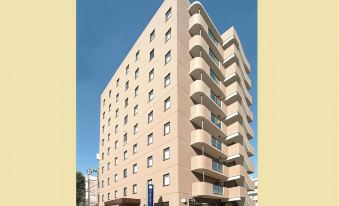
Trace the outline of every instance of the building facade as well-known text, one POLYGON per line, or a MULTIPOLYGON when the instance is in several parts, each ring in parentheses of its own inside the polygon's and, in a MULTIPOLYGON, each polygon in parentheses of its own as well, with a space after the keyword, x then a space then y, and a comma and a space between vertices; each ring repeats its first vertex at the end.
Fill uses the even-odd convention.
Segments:
POLYGON ((96 176, 90 175, 85 175, 85 187, 86 191, 85 198, 86 206, 98 206, 98 179, 96 176))
POLYGON ((255 202, 255 206, 258 206, 258 179, 256 178, 252 178, 253 182, 254 182, 255 188, 253 191, 249 191, 249 195, 255 202))
POLYGON ((158 206, 209 205, 254 205, 254 201, 248 196, 248 191, 254 190, 254 184, 249 175, 254 172, 254 167, 249 158, 255 154, 249 140, 253 138, 253 131, 249 124, 253 119, 253 114, 250 109, 252 98, 249 91, 251 87, 250 66, 246 58, 238 36, 233 27, 220 34, 201 3, 197 2, 191 3, 187 0, 165 0, 127 55, 101 95, 100 122, 99 205, 147 205, 147 184, 154 184, 154 205, 158 206))

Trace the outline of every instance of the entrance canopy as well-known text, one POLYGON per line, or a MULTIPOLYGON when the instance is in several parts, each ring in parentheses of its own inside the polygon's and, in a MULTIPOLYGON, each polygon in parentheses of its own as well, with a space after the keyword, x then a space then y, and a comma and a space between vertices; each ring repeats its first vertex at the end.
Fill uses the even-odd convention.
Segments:
POLYGON ((141 199, 140 201, 140 199, 124 198, 120 198, 118 199, 107 201, 103 204, 106 206, 140 206, 141 199))

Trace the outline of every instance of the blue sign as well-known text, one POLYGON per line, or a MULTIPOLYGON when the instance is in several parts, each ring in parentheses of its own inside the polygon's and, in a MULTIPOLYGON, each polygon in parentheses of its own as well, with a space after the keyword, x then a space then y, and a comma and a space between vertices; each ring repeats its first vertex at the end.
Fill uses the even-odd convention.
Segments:
POLYGON ((147 197, 148 201, 148 206, 153 206, 153 202, 154 190, 154 185, 152 184, 148 184, 148 191, 147 189, 148 199, 147 197))

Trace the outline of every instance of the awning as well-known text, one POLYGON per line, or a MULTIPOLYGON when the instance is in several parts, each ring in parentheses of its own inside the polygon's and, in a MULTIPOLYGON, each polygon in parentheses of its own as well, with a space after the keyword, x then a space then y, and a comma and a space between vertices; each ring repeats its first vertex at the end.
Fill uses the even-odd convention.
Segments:
POLYGON ((118 199, 107 201, 103 204, 106 206, 118 205, 121 206, 140 206, 141 201, 140 199, 126 198, 120 198, 118 199))

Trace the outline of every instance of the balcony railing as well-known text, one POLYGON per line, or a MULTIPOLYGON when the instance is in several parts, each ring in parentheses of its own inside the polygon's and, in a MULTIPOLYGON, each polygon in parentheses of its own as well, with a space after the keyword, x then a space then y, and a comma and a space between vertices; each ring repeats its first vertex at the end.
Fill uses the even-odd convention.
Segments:
POLYGON ((210 97, 216 104, 220 109, 221 107, 221 101, 211 90, 210 93, 210 97))
POLYGON ((214 137, 212 135, 211 142, 212 146, 216 148, 221 151, 222 149, 222 143, 214 137))
POLYGON ((220 81, 214 72, 210 69, 210 76, 213 81, 220 87, 220 81))
POLYGON ((215 115, 211 113, 211 122, 215 124, 220 130, 221 128, 221 122, 215 115))
POLYGON ((209 28, 208 30, 208 35, 215 45, 217 48, 219 44, 219 43, 215 36, 213 34, 211 30, 209 28))
POLYGON ((223 193, 223 187, 219 185, 213 184, 213 193, 218 195, 222 195, 223 193))
POLYGON ((219 69, 219 63, 220 63, 218 59, 211 49, 209 49, 209 55, 212 60, 217 66, 219 69))
POLYGON ((218 172, 221 173, 223 172, 223 168, 222 164, 221 164, 214 160, 212 160, 212 168, 213 170, 218 172))

